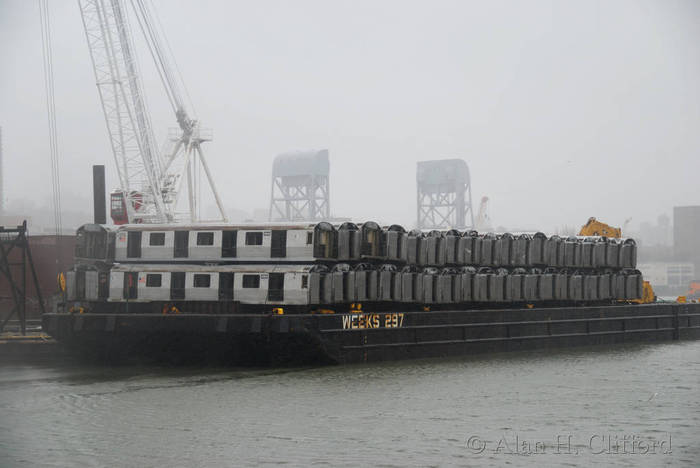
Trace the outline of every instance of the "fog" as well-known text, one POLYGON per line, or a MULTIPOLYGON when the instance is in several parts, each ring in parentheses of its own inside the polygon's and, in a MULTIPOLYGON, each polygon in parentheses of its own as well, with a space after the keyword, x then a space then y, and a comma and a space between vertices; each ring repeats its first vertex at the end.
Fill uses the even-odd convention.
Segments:
MULTIPOLYGON (((618 226, 631 217, 633 226, 671 212, 674 205, 700 204, 700 5, 697 1, 527 2, 422 1, 170 2, 153 1, 199 118, 214 131, 214 140, 204 147, 228 212, 251 212, 269 207, 271 161, 277 154, 296 149, 329 148, 331 163, 331 211, 334 216, 414 225, 416 216, 415 175, 416 161, 460 157, 471 167, 473 198, 490 197, 490 216, 495 226, 553 231, 563 226, 580 226, 591 215, 618 226)), ((0 124, 3 128, 5 199, 10 209, 31 210, 50 205, 51 179, 38 2, 1 0, 0 9, 0 124)), ((91 218, 91 164, 106 164, 109 187, 116 187, 116 174, 78 7, 75 1, 50 1, 63 210, 91 218)), ((145 49, 138 51, 154 129, 159 143, 176 123, 145 49)))

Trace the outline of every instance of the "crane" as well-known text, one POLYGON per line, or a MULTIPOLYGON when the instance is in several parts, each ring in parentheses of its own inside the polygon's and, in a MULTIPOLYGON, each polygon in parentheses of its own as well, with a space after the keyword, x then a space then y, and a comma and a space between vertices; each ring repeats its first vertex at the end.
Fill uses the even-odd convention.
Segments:
POLYGON ((481 198, 479 209, 475 223, 476 229, 480 231, 489 231, 492 229, 489 216, 487 211, 489 199, 486 195, 481 198))
POLYGON ((77 0, 80 10, 96 81, 119 179, 120 187, 110 196, 110 213, 115 224, 133 223, 200 222, 201 169, 205 174, 207 184, 216 202, 220 221, 226 221, 224 209, 202 149, 202 143, 211 139, 201 127, 199 120, 191 117, 186 106, 149 10, 143 0, 129 0, 131 10, 142 33, 176 118, 178 129, 172 137, 168 150, 161 153, 156 145, 151 123, 145 100, 124 0, 77 0), (185 183, 188 196, 186 206, 181 209, 180 196, 185 183))

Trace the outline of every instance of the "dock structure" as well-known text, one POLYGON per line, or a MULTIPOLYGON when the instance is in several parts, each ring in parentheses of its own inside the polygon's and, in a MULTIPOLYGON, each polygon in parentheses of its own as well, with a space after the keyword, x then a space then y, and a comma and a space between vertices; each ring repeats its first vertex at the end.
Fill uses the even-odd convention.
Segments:
POLYGON ((19 321, 22 335, 26 333, 27 269, 31 275, 31 281, 34 287, 41 312, 45 312, 42 294, 27 238, 27 224, 25 220, 22 225, 11 227, 0 226, 0 277, 7 281, 7 286, 9 290, 11 301, 11 307, 4 316, 0 316, 0 333, 8 322, 15 316, 19 321))
POLYGON ((2 133, 2 128, 0 125, 0 216, 4 216, 4 190, 3 161, 3 156, 2 133))
POLYGON ((24 334, 21 333, 19 321, 13 320, 6 324, 4 332, 0 333, 0 358, 3 362, 12 361, 17 361, 24 362, 39 359, 43 360, 50 359, 61 359, 69 356, 69 354, 64 346, 41 330, 41 321, 33 320, 27 320, 27 328, 24 334))

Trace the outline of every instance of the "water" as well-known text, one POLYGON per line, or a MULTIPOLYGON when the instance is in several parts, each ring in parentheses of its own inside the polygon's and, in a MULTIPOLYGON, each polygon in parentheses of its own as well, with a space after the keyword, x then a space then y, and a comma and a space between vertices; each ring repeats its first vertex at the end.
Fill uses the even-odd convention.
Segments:
POLYGON ((662 344, 506 354, 465 358, 302 369, 220 369, 109 367, 47 364, 39 365, 0 364, 0 466, 222 466, 263 464, 320 465, 371 465, 588 466, 595 462, 616 466, 698 466, 700 462, 700 341, 662 344))

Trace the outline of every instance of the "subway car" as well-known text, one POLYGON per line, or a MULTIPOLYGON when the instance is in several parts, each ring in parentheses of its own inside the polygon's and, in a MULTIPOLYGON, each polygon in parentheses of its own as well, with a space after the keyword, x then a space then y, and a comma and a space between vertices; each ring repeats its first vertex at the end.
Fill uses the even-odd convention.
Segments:
POLYGON ((374 304, 375 308, 390 310, 397 307, 407 310, 428 306, 443 309, 459 304, 477 307, 490 304, 523 303, 593 303, 635 299, 642 294, 642 274, 636 270, 597 272, 550 268, 543 271, 538 269, 513 269, 482 267, 444 268, 407 266, 400 270, 393 264, 376 265, 361 263, 354 266, 340 262, 331 268, 324 265, 199 265, 177 264, 116 264, 107 272, 88 267, 69 272, 67 276, 67 299, 85 306, 125 312, 152 312, 171 307, 188 312, 229 313, 240 311, 270 311, 277 307, 292 312, 318 309, 345 310, 355 303, 374 304))
POLYGON ((291 263, 357 263, 362 262, 439 267, 483 266, 507 268, 544 268, 548 267, 636 269, 637 247, 633 239, 610 239, 603 237, 572 237, 546 236, 542 233, 523 234, 493 233, 480 234, 475 231, 407 231, 399 225, 384 227, 372 221, 358 224, 348 222, 337 225, 321 222, 315 224, 211 225, 124 225, 115 229, 98 225, 85 225, 78 230, 76 256, 77 261, 132 263, 291 263))
POLYGON ((92 310, 143 313, 158 311, 168 312, 170 307, 175 307, 175 311, 222 313, 262 309, 269 310, 276 306, 295 308, 309 305, 309 294, 310 274, 314 269, 314 265, 199 265, 166 263, 158 264, 129 264, 114 264, 108 271, 99 270, 90 266, 79 267, 66 274, 67 283, 66 298, 69 303, 92 310))

